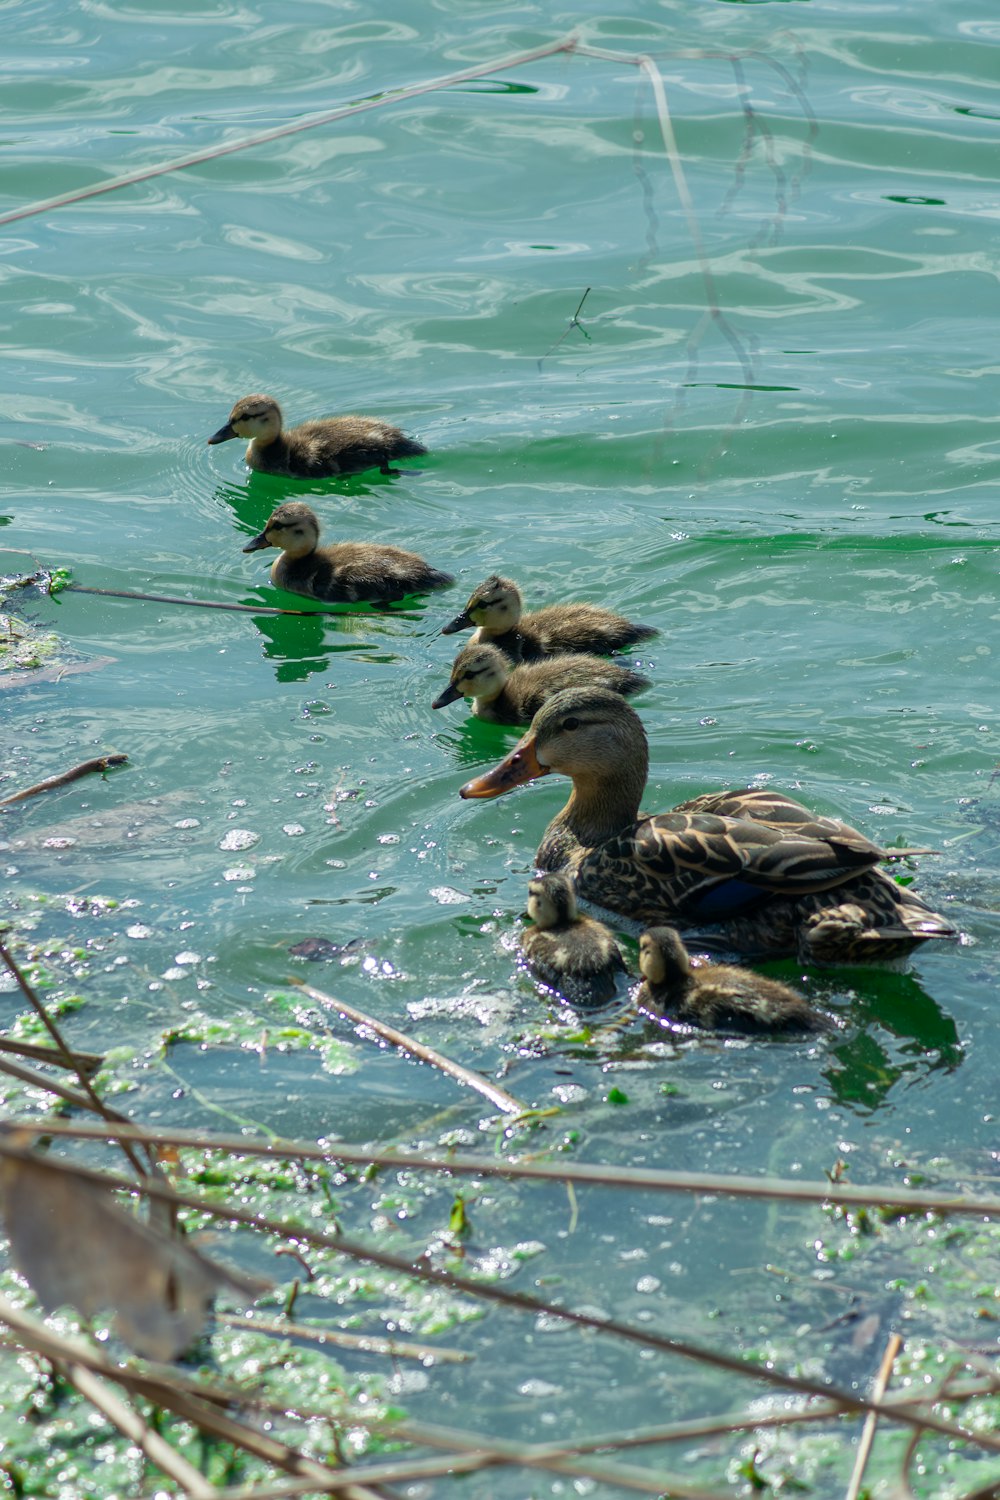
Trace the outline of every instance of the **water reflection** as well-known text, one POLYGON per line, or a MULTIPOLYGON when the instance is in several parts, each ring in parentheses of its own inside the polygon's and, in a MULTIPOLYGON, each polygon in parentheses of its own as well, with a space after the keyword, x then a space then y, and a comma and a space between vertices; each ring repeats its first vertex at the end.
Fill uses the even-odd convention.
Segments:
POLYGON ((441 730, 434 737, 434 743, 443 748, 454 765, 462 768, 487 764, 506 755, 525 730, 521 727, 498 725, 472 716, 463 700, 462 708, 454 708, 453 713, 460 714, 463 708, 468 715, 464 721, 441 730))
POLYGON ((870 970, 865 973, 865 992, 854 995, 851 1009, 852 1031, 831 1047, 831 1066, 824 1070, 833 1097, 848 1108, 872 1111, 885 1106, 896 1082, 941 1070, 954 1071, 965 1057, 954 1021, 946 1015, 913 975, 870 970), (879 1038, 879 1031, 887 1032, 901 1044, 889 1050, 879 1038))

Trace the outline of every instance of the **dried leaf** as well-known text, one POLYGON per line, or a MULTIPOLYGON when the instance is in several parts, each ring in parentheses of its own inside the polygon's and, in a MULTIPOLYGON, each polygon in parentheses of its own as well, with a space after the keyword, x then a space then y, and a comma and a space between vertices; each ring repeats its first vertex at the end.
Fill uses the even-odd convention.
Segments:
POLYGON ((119 1206, 111 1192, 75 1175, 71 1168, 35 1159, 5 1157, 0 1163, 0 1200, 14 1261, 48 1312, 69 1303, 86 1319, 111 1310, 116 1332, 135 1352, 160 1362, 174 1359, 188 1349, 202 1329, 215 1293, 224 1286, 246 1297, 258 1294, 262 1286, 220 1267, 183 1242, 158 1231, 119 1206))

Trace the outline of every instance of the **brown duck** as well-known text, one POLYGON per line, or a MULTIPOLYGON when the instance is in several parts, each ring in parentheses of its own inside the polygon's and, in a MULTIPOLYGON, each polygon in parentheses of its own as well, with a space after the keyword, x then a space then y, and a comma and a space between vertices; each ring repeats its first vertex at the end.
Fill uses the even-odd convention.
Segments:
POLYGON ((393 460, 425 454, 427 449, 394 426, 378 418, 353 415, 318 419, 284 431, 280 405, 268 395, 249 395, 236 402, 225 425, 206 440, 210 446, 236 438, 250 439, 245 456, 247 464, 256 471, 295 478, 309 479, 356 473, 376 466, 386 476, 398 472, 390 467, 393 460))
POLYGON ((725 940, 744 953, 796 954, 805 962, 853 962, 898 957, 927 939, 956 937, 955 927, 876 866, 892 856, 846 824, 814 814, 781 793, 756 789, 709 794, 652 817, 638 811, 648 772, 648 744, 640 718, 622 698, 600 687, 569 688, 554 695, 538 711, 527 734, 500 766, 466 784, 459 794, 467 798, 493 798, 532 779, 558 771, 573 779, 570 800, 548 825, 535 859, 543 870, 567 868, 580 896, 649 925, 719 923, 725 940))
POLYGON ((473 591, 463 612, 442 628, 443 635, 476 628, 473 643, 490 643, 500 648, 515 663, 533 661, 564 653, 609 654, 658 635, 658 629, 631 621, 609 609, 588 603, 569 603, 552 605, 530 613, 523 613, 522 598, 518 584, 494 573, 473 591))
POLYGON ((282 551, 270 569, 271 583, 292 592, 325 602, 387 602, 449 585, 453 576, 431 567, 420 555, 391 545, 366 542, 345 542, 319 547, 319 521, 310 507, 301 502, 285 502, 273 512, 263 531, 243 548, 244 553, 275 546, 282 551))
POLYGON ((492 722, 517 725, 529 723, 542 704, 556 692, 571 686, 599 685, 627 697, 650 686, 649 679, 615 663, 601 661, 585 654, 563 655, 550 660, 514 666, 496 645, 469 643, 457 656, 452 669, 450 683, 431 704, 436 710, 463 697, 472 697, 474 715, 492 722))

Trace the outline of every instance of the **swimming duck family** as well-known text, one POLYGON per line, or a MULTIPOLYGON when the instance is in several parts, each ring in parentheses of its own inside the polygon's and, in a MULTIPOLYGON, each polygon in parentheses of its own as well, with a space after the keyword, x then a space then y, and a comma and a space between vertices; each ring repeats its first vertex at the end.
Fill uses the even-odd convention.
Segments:
POLYGON ((621 697, 598 687, 564 689, 545 702, 517 747, 497 767, 460 788, 463 798, 489 798, 556 771, 572 778, 571 798, 546 829, 535 859, 541 870, 567 869, 580 896, 651 926, 669 922, 719 924, 726 941, 746 953, 797 955, 805 961, 838 962, 899 956, 927 939, 955 937, 953 925, 877 867, 889 855, 847 824, 817 815, 779 793, 754 789, 708 794, 652 817, 639 812, 648 772, 648 745, 641 719, 621 697))
POLYGON ((636 1004, 650 1015, 663 1022, 740 1034, 829 1031, 834 1027, 829 1017, 812 1007, 800 992, 781 982, 746 969, 726 964, 705 963, 695 966, 675 927, 659 926, 646 930, 640 938, 639 959, 642 982, 635 993, 636 1004))
POLYGON ((564 653, 610 654, 659 635, 658 629, 631 621, 609 609, 589 603, 565 603, 547 606, 537 611, 524 614, 522 596, 517 584, 508 578, 494 573, 473 591, 463 611, 442 628, 443 635, 475 628, 473 644, 489 643, 499 648, 515 663, 536 661, 546 657, 564 653))
POLYGON ((579 913, 573 885, 565 872, 556 872, 534 878, 529 882, 527 910, 533 926, 522 931, 519 942, 526 964, 541 981, 572 1003, 599 1003, 612 999, 615 993, 617 978, 625 973, 624 959, 609 928, 599 921, 579 913))
POLYGON ((463 697, 473 698, 473 715, 493 722, 511 725, 526 725, 546 700, 558 691, 572 686, 599 685, 626 696, 637 693, 650 686, 650 680, 616 663, 603 661, 580 653, 514 666, 496 645, 471 643, 460 651, 453 664, 449 684, 432 703, 432 708, 438 709, 463 697))
POLYGON ((426 448, 391 424, 379 418, 351 415, 309 421, 285 432, 279 403, 269 395, 255 394, 237 400, 225 425, 206 440, 212 446, 236 438, 249 439, 245 460, 256 471, 293 478, 310 479, 357 473, 374 467, 387 476, 398 472, 390 466, 395 459, 426 454, 426 448))
POLYGON ((245 553, 276 546, 282 552, 270 568, 271 583, 294 593, 324 602, 393 602, 412 594, 445 587, 453 582, 452 576, 431 566, 418 554, 390 545, 366 542, 343 542, 319 547, 319 521, 310 507, 302 502, 286 502, 275 509, 263 530, 242 549, 245 553))

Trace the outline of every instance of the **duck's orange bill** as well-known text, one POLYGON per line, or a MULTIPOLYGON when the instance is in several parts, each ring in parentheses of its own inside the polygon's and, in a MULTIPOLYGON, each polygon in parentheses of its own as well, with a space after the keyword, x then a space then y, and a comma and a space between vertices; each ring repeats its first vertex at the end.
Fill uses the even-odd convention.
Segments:
POLYGON ((530 731, 506 758, 492 770, 466 783, 460 790, 459 795, 465 799, 486 799, 498 796, 533 779, 549 774, 551 769, 537 760, 535 740, 530 731))

